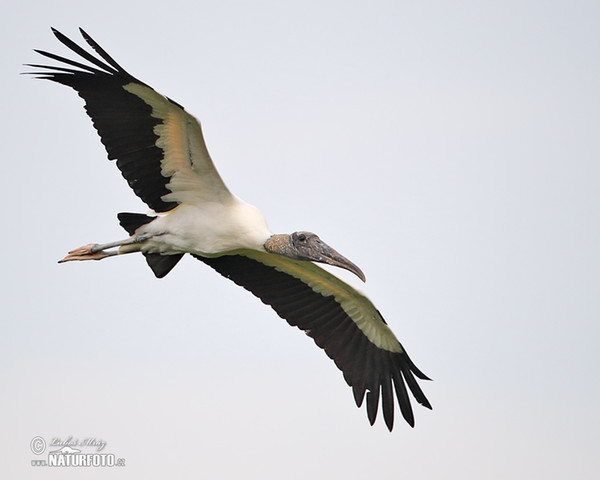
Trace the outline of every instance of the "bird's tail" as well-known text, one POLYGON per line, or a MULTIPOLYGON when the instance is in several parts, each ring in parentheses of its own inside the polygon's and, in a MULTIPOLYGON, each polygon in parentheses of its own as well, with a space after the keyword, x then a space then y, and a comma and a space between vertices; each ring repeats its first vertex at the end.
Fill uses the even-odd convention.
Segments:
POLYGON ((135 231, 141 226, 153 221, 157 217, 149 216, 144 214, 123 212, 117 215, 120 225, 127 231, 129 235, 134 235, 135 231))
MULTIPOLYGON (((143 253, 148 264, 157 278, 162 278, 170 272, 183 256, 185 254, 164 255, 157 253, 143 253)), ((157 217, 149 216, 144 214, 134 213, 122 212, 117 215, 120 225, 127 231, 129 235, 134 235, 136 230, 140 227, 154 220, 157 217)))

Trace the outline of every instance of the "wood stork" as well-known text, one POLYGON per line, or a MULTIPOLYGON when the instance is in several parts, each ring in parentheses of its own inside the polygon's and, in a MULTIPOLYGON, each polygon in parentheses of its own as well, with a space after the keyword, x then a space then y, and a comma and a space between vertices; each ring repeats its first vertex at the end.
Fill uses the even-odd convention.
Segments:
POLYGON ((349 270, 365 282, 365 276, 359 268, 312 233, 299 231, 291 234, 272 234, 259 210, 230 193, 214 166, 206 147, 199 122, 179 105, 129 74, 81 28, 82 37, 97 55, 89 52, 53 28, 56 39, 90 64, 83 63, 36 49, 39 54, 62 63, 62 66, 27 64, 43 70, 27 73, 74 88, 85 103, 85 108, 107 151, 109 160, 114 160, 130 187, 157 214, 119 213, 118 220, 130 236, 125 240, 102 244, 90 244, 72 251, 60 262, 95 259, 141 251, 156 276, 162 279, 187 252, 258 297, 291 325, 302 329, 335 362, 352 390, 357 407, 361 406, 365 396, 368 420, 372 425, 375 421, 381 396, 384 421, 391 432, 394 420, 394 392, 404 419, 414 427, 414 417, 406 385, 420 405, 432 408, 414 377, 429 380, 413 363, 376 308, 366 296, 313 262, 328 264, 349 270))

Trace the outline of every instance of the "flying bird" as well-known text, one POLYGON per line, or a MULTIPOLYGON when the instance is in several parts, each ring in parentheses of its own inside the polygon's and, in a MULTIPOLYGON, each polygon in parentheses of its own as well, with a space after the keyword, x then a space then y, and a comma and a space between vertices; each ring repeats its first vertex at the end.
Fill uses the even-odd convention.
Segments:
POLYGON ((408 390, 421 405, 432 408, 415 378, 430 380, 414 364, 377 309, 367 297, 315 263, 328 264, 348 270, 365 282, 365 277, 361 269, 324 242, 315 233, 300 231, 289 234, 272 234, 261 211, 231 193, 215 168, 204 141, 200 123, 180 105, 129 74, 81 28, 81 35, 93 52, 86 50, 56 30, 52 30, 57 39, 81 58, 76 61, 41 50, 34 50, 45 57, 60 62, 61 66, 26 64, 41 70, 27 73, 72 87, 85 102, 85 109, 106 148, 109 160, 113 160, 136 195, 153 210, 154 214, 118 213, 118 220, 129 236, 123 240, 101 244, 89 244, 71 251, 61 262, 95 260, 136 252, 142 253, 156 277, 163 278, 188 253, 256 296, 290 324, 304 331, 335 363, 352 389, 356 405, 360 408, 366 395, 367 416, 371 426, 375 421, 381 399, 384 420, 389 431, 393 429, 396 396, 403 417, 409 425, 414 426, 414 417, 408 390))

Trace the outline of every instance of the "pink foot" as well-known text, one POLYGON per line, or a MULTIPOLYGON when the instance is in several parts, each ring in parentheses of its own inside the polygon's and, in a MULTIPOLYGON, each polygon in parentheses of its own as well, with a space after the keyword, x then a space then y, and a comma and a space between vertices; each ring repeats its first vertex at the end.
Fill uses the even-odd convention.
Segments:
POLYGON ((111 256, 107 253, 102 251, 94 251, 94 249, 98 244, 91 243, 86 245, 68 252, 68 255, 57 263, 63 263, 71 261, 98 260, 111 256))

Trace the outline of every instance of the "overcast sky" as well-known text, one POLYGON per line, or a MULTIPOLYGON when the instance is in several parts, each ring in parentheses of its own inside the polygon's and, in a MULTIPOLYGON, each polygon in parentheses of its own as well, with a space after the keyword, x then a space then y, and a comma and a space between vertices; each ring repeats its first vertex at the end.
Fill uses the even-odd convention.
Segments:
POLYGON ((0 477, 5 478, 172 478, 343 479, 386 478, 424 479, 590 479, 599 472, 600 258, 600 132, 600 5, 592 1, 416 2, 394 1, 237 1, 101 2, 24 0, 5 6, 1 20, 3 193, 2 334, 0 338, 0 477), (419 367, 435 380, 422 385, 434 411, 416 406, 414 430, 398 419, 391 435, 380 418, 371 428, 336 367, 311 340, 249 294, 190 257, 185 259, 164 280, 156 280, 141 256, 57 265, 67 251, 83 244, 125 238, 115 216, 120 211, 147 212, 107 156, 74 90, 21 76, 23 64, 42 61, 32 48, 68 53, 51 34, 51 25, 80 42, 77 27, 82 26, 129 71, 200 118, 214 163, 233 192, 262 210, 273 232, 311 230, 361 267, 368 279, 363 286, 419 367), (105 451, 127 460, 125 468, 105 469, 31 467, 31 439, 104 439, 105 451))

